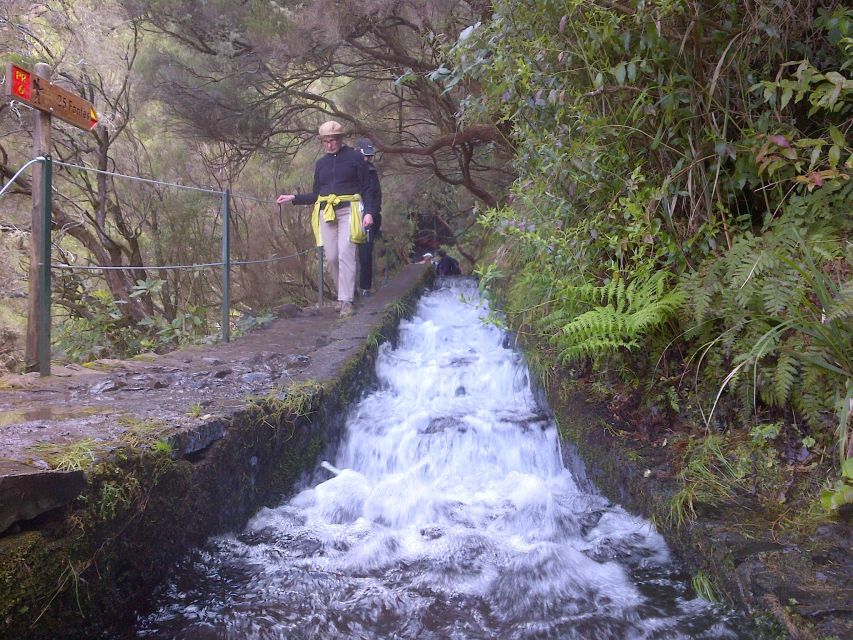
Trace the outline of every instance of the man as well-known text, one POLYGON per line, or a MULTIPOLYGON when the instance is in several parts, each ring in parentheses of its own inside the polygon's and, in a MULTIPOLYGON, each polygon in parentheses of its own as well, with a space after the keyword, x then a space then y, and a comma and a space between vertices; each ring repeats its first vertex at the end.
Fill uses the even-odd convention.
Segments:
POLYGON ((444 249, 439 249, 437 253, 439 260, 436 266, 436 272, 438 276, 461 275, 461 270, 458 261, 448 255, 444 249))
POLYGON ((362 138, 356 141, 355 148, 362 153, 366 162, 376 208, 373 218, 373 223, 367 234, 367 241, 358 245, 359 279, 359 286, 362 297, 368 297, 372 286, 373 272, 373 253, 374 243, 381 232, 381 224, 382 220, 381 211, 382 196, 378 172, 373 163, 375 155, 375 149, 370 139, 362 138))
POLYGON ((364 230, 369 229, 374 222, 373 215, 378 209, 366 164, 361 154, 343 143, 345 132, 342 124, 330 120, 319 127, 318 134, 325 153, 315 164, 314 178, 312 192, 305 194, 283 194, 278 196, 276 203, 313 204, 312 223, 317 246, 323 246, 326 264, 337 287, 337 307, 342 318, 353 314, 352 304, 355 286, 356 254, 355 244, 366 240, 364 230))

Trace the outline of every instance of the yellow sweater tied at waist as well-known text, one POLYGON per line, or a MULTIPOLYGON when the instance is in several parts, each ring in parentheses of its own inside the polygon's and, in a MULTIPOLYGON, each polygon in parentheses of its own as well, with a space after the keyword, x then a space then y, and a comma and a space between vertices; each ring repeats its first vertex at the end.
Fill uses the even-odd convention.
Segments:
POLYGON ((320 216, 322 211, 323 221, 327 223, 335 222, 336 217, 335 208, 345 203, 350 203, 351 210, 350 217, 350 241, 357 244, 366 242, 367 238, 366 233, 362 225, 362 211, 361 198, 360 194, 344 195, 329 194, 317 198, 312 214, 312 227, 315 237, 317 247, 323 246, 322 235, 320 231, 320 216))

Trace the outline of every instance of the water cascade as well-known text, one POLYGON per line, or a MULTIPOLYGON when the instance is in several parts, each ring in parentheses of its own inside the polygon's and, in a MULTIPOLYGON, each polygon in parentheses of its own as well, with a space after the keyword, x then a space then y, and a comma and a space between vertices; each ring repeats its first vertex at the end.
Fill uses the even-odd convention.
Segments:
POLYGON ((333 457, 315 475, 314 482, 278 507, 259 511, 240 534, 217 536, 192 553, 158 592, 155 612, 138 621, 137 638, 319 639, 475 639, 558 638, 592 640, 618 639, 749 638, 728 610, 695 597, 652 524, 581 488, 562 462, 557 430, 547 408, 537 403, 522 356, 507 346, 506 333, 489 321, 490 311, 469 279, 450 279, 422 298, 412 319, 401 324, 398 345, 382 344, 376 367, 377 385, 350 410, 344 437, 333 457))

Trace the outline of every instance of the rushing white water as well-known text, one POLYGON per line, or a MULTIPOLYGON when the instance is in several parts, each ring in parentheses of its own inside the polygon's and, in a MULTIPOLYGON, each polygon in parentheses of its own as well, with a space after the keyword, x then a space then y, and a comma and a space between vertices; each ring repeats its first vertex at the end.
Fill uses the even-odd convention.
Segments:
POLYGON ((140 621, 137 636, 164 638, 388 639, 573 638, 588 640, 642 638, 745 638, 721 609, 693 596, 671 561, 665 543, 649 523, 580 488, 562 462, 556 428, 546 409, 536 402, 522 357, 504 345, 505 333, 487 322, 488 310, 469 279, 450 279, 421 300, 413 319, 402 324, 398 346, 382 345, 377 364, 378 387, 352 408, 335 461, 324 464, 323 481, 303 491, 277 508, 261 510, 238 536, 218 536, 192 555, 161 591, 159 611, 140 621))

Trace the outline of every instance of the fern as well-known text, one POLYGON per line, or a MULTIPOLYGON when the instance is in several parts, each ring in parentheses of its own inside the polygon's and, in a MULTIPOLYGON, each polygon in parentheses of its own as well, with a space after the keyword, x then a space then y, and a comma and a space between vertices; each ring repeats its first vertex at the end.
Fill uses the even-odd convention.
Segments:
POLYGON ((792 398, 792 404, 799 413, 804 416, 806 423, 817 432, 822 431, 825 426, 823 416, 828 407, 824 384, 823 376, 817 368, 806 368, 803 372, 800 387, 800 392, 792 398))
MULTIPOLYGON (((752 237, 738 240, 731 251, 715 261, 723 264, 723 287, 710 280, 720 272, 714 267, 704 269, 682 286, 686 291, 688 282, 696 290, 713 292, 709 299, 706 292, 692 306, 695 320, 706 319, 711 308, 718 315, 718 339, 708 338, 732 358, 733 368, 716 395, 718 399, 727 385, 731 388, 743 412, 751 411, 756 404, 783 408, 789 405, 802 415, 815 433, 826 433, 827 419, 834 413, 839 416, 844 387, 853 375, 853 333, 850 320, 853 315, 853 288, 848 282, 841 286, 829 275, 843 243, 825 232, 803 235, 802 229, 808 226, 800 219, 788 225, 784 219, 759 238, 752 237)), ((839 445, 844 446, 846 431, 839 425, 839 445)))
POLYGON ((793 300, 791 293, 796 290, 799 285, 797 279, 785 273, 767 279, 757 293, 762 303, 762 308, 763 312, 769 315, 780 315, 798 301, 793 300))
POLYGON ((840 290, 831 308, 826 310, 826 322, 845 321, 853 321, 853 280, 845 284, 840 290))
POLYGON ((676 313, 685 301, 685 293, 680 290, 667 291, 666 281, 667 273, 657 272, 647 279, 636 279, 627 284, 622 278, 617 276, 602 287, 576 287, 572 292, 574 297, 587 297, 592 304, 599 303, 562 326, 561 333, 553 338, 560 349, 560 358, 565 362, 583 357, 615 353, 623 349, 631 350, 638 346, 642 337, 660 327, 676 313))
POLYGON ((791 353, 781 352, 778 358, 774 372, 774 385, 775 393, 774 398, 776 406, 784 406, 789 399, 797 377, 799 365, 795 357, 791 353))

